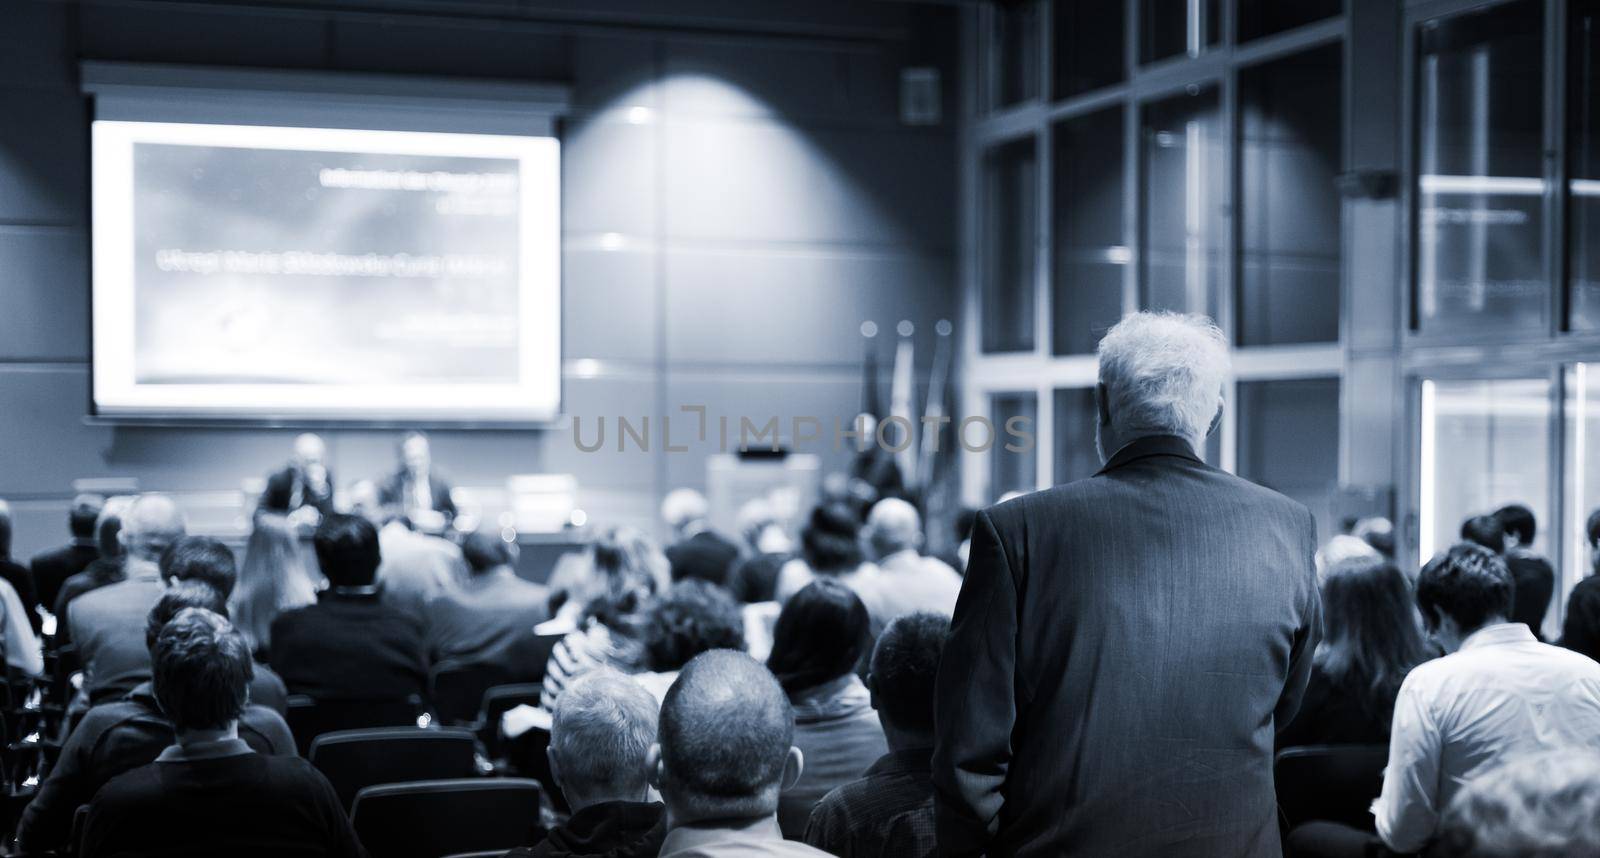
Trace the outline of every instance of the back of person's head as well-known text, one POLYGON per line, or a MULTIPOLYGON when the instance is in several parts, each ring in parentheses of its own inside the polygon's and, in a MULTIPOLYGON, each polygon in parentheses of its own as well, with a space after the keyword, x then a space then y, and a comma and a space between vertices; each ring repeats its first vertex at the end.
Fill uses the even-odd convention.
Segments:
POLYGON ((1334 536, 1314 554, 1314 561, 1320 580, 1332 566, 1348 560, 1357 559, 1377 560, 1382 558, 1377 550, 1367 542, 1352 535, 1340 534, 1334 536))
POLYGON ((124 556, 125 551, 120 537, 122 526, 122 517, 131 506, 135 498, 123 495, 109 498, 97 518, 95 529, 97 544, 102 557, 111 558, 124 556))
POLYGON ((315 553, 324 576, 334 587, 361 587, 373 584, 381 558, 377 531, 373 524, 365 518, 353 515, 333 514, 324 517, 314 533, 313 542, 315 553))
POLYGON ((1349 557, 1329 565, 1321 583, 1324 618, 1323 640, 1316 653, 1316 662, 1337 682, 1347 682, 1369 697, 1376 711, 1387 711, 1408 671, 1429 657, 1426 643, 1416 620, 1416 607, 1410 584, 1398 567, 1375 555, 1349 557))
POLYGON ((854 570, 865 560, 859 534, 861 523, 855 511, 843 503, 830 503, 816 506, 801 533, 801 554, 808 566, 817 573, 824 574, 846 573, 854 570))
POLYGON ((1423 567, 1416 582, 1416 597, 1425 625, 1431 630, 1437 626, 1439 612, 1454 620, 1463 634, 1469 634, 1493 620, 1510 617, 1514 595, 1514 583, 1504 560, 1500 555, 1482 546, 1469 543, 1458 543, 1432 559, 1423 567))
POLYGON ((1491 514, 1470 517, 1463 522, 1460 533, 1461 539, 1483 547, 1496 553, 1505 553, 1505 531, 1497 517, 1491 514))
POLYGON ((678 822, 763 817, 775 812, 784 780, 799 777, 798 753, 793 751, 793 711, 780 685, 768 670, 744 653, 716 649, 696 657, 683 670, 667 692, 661 708, 658 735, 659 751, 652 754, 652 779, 678 822))
POLYGON ((566 583, 562 598, 584 606, 586 612, 625 611, 635 610, 647 598, 666 589, 670 584, 670 564, 658 545, 639 529, 620 525, 603 531, 589 548, 589 565, 566 583))
POLYGON ((849 587, 835 580, 823 578, 808 584, 785 603, 774 626, 773 645, 767 664, 786 692, 794 694, 841 677, 856 670, 871 648, 870 618, 862 601, 849 587))
POLYGON ((667 493, 663 499, 660 511, 663 522, 671 529, 678 530, 692 523, 704 520, 708 514, 709 508, 706 498, 698 491, 685 487, 680 487, 667 493))
POLYGON ((77 539, 93 539, 96 535, 96 526, 100 515, 106 504, 105 498, 101 495, 85 493, 75 497, 69 510, 68 524, 71 535, 77 539))
POLYGON ((166 582, 197 580, 204 582, 220 593, 225 599, 231 595, 238 578, 236 560, 231 549, 219 540, 203 536, 184 536, 172 544, 162 555, 159 562, 161 576, 166 582))
POLYGON ((497 534, 491 534, 480 531, 469 534, 462 542, 462 552, 469 570, 474 574, 481 574, 505 566, 511 565, 515 560, 513 546, 497 534))
POLYGON ((301 606, 298 600, 306 598, 310 578, 294 527, 286 516, 271 514, 257 514, 239 570, 239 583, 230 601, 234 607, 232 620, 254 649, 265 648, 270 637, 270 625, 282 609, 301 606))
POLYGON ((162 628, 186 608, 197 608, 212 612, 226 619, 230 616, 226 598, 208 584, 198 579, 178 583, 164 592, 147 616, 146 631, 146 647, 153 652, 156 641, 162 628))
POLYGON ((900 616, 891 621, 877 640, 871 658, 868 683, 877 709, 885 725, 903 733, 927 736, 931 744, 933 729, 935 680, 943 648, 950 632, 950 617, 936 613, 918 612, 900 616))
POLYGON ((1537 530, 1537 521, 1534 513, 1527 505, 1517 504, 1509 504, 1495 511, 1494 516, 1499 523, 1504 533, 1515 536, 1521 546, 1530 546, 1534 540, 1537 530))
POLYGON ((176 504, 164 494, 145 494, 137 497, 122 515, 120 539, 130 557, 156 562, 167 549, 186 533, 185 521, 176 504))
POLYGON ((1138 312, 1125 317, 1105 334, 1098 346, 1098 378, 1102 407, 1101 422, 1110 426, 1122 444, 1146 435, 1177 435, 1199 449, 1222 405, 1222 391, 1231 370, 1226 336, 1204 316, 1159 312, 1138 312))
POLYGON ((743 615, 739 606, 723 588, 702 580, 688 579, 673 584, 649 609, 646 637, 650 667, 657 671, 676 671, 698 654, 714 649, 745 649, 743 615))
POLYGON ((1387 518, 1379 516, 1357 519, 1351 531, 1351 535, 1364 541, 1385 557, 1392 560, 1395 554, 1395 540, 1393 523, 1387 518))
POLYGON ((1585 531, 1589 545, 1592 547, 1600 546, 1600 509, 1596 509, 1590 513, 1586 520, 1585 531))
POLYGON ((576 811, 579 804, 610 800, 640 800, 648 788, 647 756, 656 739, 658 708, 655 698, 635 681, 606 667, 585 673, 566 688, 555 705, 550 736, 550 756, 553 770, 565 795, 576 811))
POLYGON ((9 559, 11 549, 13 528, 10 508, 8 503, 0 498, 0 560, 9 559))
POLYGON ((1600 756, 1589 750, 1564 750, 1520 757, 1474 778, 1458 791, 1443 813, 1431 858, 1590 858, 1600 854, 1600 756))
POLYGON ((197 608, 188 608, 178 613, 158 634, 152 654, 152 670, 154 691, 161 709, 178 731, 223 729, 237 721, 248 701, 249 686, 253 676, 253 664, 248 646, 227 620, 215 613, 197 608))
POLYGON ((907 549, 919 549, 923 540, 921 516, 915 506, 901 498, 887 498, 876 502, 868 513, 865 529, 869 541, 878 555, 883 556, 907 549))

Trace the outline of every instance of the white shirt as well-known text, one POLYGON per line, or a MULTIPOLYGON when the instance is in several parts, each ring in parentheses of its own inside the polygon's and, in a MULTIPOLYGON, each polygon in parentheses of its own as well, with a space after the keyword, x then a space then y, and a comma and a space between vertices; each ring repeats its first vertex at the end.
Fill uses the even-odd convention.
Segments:
POLYGON ((920 555, 915 549, 905 549, 878 560, 879 574, 862 586, 871 593, 863 598, 872 613, 875 629, 880 630, 896 617, 909 613, 921 611, 952 615, 962 584, 962 577, 942 560, 920 555))
POLYGON ((1579 748, 1600 750, 1600 664, 1581 654, 1538 642, 1524 623, 1502 623, 1484 627, 1467 638, 1456 653, 1414 667, 1401 686, 1395 707, 1388 764, 1380 797, 1373 806, 1378 834, 1390 849, 1404 853, 1420 851, 1434 835, 1441 814, 1460 787, 1481 773, 1513 758, 1544 751, 1579 748))

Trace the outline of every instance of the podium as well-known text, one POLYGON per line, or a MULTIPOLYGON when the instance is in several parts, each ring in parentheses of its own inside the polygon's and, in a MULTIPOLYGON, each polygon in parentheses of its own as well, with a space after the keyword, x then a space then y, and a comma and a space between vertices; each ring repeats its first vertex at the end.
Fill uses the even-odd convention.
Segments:
POLYGON ((750 500, 766 499, 778 512, 781 521, 792 530, 801 523, 803 517, 816 501, 820 478, 820 459, 814 454, 797 454, 761 450, 742 453, 716 453, 707 459, 707 499, 711 525, 725 533, 739 534, 738 512, 750 500))

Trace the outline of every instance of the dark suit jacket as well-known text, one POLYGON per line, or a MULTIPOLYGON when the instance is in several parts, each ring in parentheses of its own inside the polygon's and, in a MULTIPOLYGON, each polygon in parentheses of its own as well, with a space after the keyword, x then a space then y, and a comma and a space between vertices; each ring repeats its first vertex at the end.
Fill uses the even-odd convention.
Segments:
POLYGON ((1560 645, 1600 661, 1600 575, 1592 575, 1577 583, 1569 596, 1560 645))
POLYGON ((261 508, 277 512, 291 512, 302 506, 312 506, 325 516, 334 513, 333 494, 334 477, 331 471, 327 471, 324 484, 320 492, 312 487, 296 466, 289 465, 269 475, 265 489, 259 502, 261 508))
POLYGON ((20 599, 35 635, 40 634, 42 619, 36 610, 39 604, 32 574, 28 568, 14 562, 0 558, 0 577, 13 587, 20 599))
POLYGON ((327 590, 320 595, 317 604, 279 614, 271 626, 271 667, 282 679, 289 693, 329 700, 401 700, 413 695, 426 696, 427 670, 422 626, 413 616, 381 602, 377 595, 349 595, 327 590))
POLYGON ((1321 616, 1314 569, 1315 523, 1305 506, 1201 463, 1179 437, 1141 438, 1117 453, 1098 475, 984 510, 976 518, 969 564, 938 674, 934 774, 940 855, 1179 856, 1186 858, 1262 858, 1281 855, 1272 770, 1274 728, 1293 717, 1308 679, 1321 616))
POLYGON ((99 550, 94 544, 74 542, 36 555, 29 561, 39 603, 53 610, 62 585, 68 578, 85 570, 89 564, 99 557, 99 550))
MULTIPOLYGON (((397 506, 403 509, 409 507, 408 499, 413 492, 412 482, 409 472, 402 470, 388 476, 380 488, 380 502, 387 506, 397 506)), ((429 493, 431 497, 431 509, 442 513, 447 521, 453 519, 457 511, 451 496, 452 485, 448 479, 436 469, 431 469, 429 475, 429 493)))

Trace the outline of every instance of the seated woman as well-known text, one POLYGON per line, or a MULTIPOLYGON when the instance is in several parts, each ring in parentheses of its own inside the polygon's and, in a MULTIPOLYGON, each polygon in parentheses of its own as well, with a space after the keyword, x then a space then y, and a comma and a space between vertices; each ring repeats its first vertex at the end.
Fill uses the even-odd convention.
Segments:
POLYGON ((697 655, 713 649, 745 650, 744 623, 739 605, 724 588, 704 580, 689 578, 677 582, 652 605, 645 624, 646 671, 634 677, 660 703, 681 669, 697 655))
POLYGON ((1387 744, 1398 689, 1411 668, 1434 656, 1422 635, 1413 593, 1403 573, 1379 556, 1353 556, 1332 562, 1324 572, 1321 588, 1324 618, 1323 639, 1314 656, 1310 681, 1297 716, 1278 731, 1277 747, 1329 744, 1387 744))
POLYGON ((804 763, 799 781, 779 798, 779 823, 786 838, 801 839, 813 807, 829 790, 860 777, 887 749, 886 739, 869 692, 856 673, 872 646, 868 610, 852 590, 835 579, 821 578, 800 590, 786 603, 775 625, 773 649, 767 663, 788 696, 795 712, 794 746, 802 751, 804 763))
POLYGON ((294 525, 285 514, 261 511, 256 514, 239 571, 238 581, 229 605, 236 629, 244 636, 258 662, 266 660, 270 652, 270 631, 273 621, 282 613, 315 604, 317 587, 307 567, 294 525))

